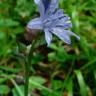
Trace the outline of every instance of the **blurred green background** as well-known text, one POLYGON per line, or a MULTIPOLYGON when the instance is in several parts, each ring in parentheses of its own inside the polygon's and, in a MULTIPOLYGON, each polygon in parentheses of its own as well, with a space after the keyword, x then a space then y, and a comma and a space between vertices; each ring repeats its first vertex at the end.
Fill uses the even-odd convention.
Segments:
MULTIPOLYGON (((42 40, 37 38, 39 43, 36 45, 32 58, 32 64, 30 73, 29 88, 29 92, 30 96, 96 96, 96 1, 94 0, 59 0, 60 8, 63 8, 65 13, 66 13, 71 17, 72 23, 73 24, 72 31, 79 35, 81 39, 79 40, 81 41, 76 41, 75 38, 72 38, 72 43, 71 45, 67 45, 63 42, 55 37, 54 38, 52 44, 48 47, 47 47, 43 37, 42 40)), ((18 37, 18 35, 20 39, 21 34, 25 34, 25 28, 27 24, 30 19, 35 17, 38 16, 38 11, 36 6, 33 1, 34 0, 0 0, 0 96, 24 96, 24 66, 24 62, 22 59, 22 54, 26 54, 26 47, 25 42, 19 43, 19 52, 18 50, 18 46, 17 42, 19 42, 18 37)))

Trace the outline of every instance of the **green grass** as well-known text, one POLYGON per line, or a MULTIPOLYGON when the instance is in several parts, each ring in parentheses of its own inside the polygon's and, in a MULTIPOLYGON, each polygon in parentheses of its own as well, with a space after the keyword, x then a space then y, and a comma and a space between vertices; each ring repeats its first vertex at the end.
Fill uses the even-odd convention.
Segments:
MULTIPOLYGON (((75 38, 72 38, 72 43, 71 45, 67 45, 63 42, 58 39, 54 37, 52 44, 48 47, 45 44, 44 37, 40 38, 40 35, 37 39, 38 42, 36 43, 34 53, 32 57, 29 57, 33 60, 31 60, 32 66, 30 66, 31 70, 30 72, 29 89, 29 93, 33 96, 37 94, 40 96, 96 96, 96 1, 94 0, 59 0, 60 2, 60 8, 63 8, 65 13, 66 13, 71 17, 72 23, 73 24, 72 31, 79 35, 81 39, 79 40, 81 41, 76 41, 75 38)), ((26 51, 26 47, 25 42, 20 43, 19 39, 16 38, 21 38, 21 34, 25 34, 25 28, 28 21, 38 15, 38 11, 36 5, 34 5, 33 0, 0 0, 0 96, 6 95, 7 96, 23 96, 24 92, 24 62, 22 53, 23 54, 27 54, 26 51), (18 42, 19 44, 19 52, 18 49, 18 42)))

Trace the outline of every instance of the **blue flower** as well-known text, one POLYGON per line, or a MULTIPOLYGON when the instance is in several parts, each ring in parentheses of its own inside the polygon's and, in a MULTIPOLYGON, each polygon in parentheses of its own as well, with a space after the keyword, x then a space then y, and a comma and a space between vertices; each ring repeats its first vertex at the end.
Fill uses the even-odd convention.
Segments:
POLYGON ((28 23, 27 28, 32 29, 37 29, 41 30, 45 33, 45 37, 47 44, 47 45, 51 45, 50 44, 52 40, 52 34, 56 35, 58 37, 66 43, 69 44, 71 43, 70 36, 74 36, 78 39, 79 39, 81 38, 74 33, 67 29, 73 26, 72 25, 70 21, 70 19, 67 15, 63 13, 63 9, 58 9, 58 0, 34 0, 34 1, 38 7, 38 9, 40 13, 40 17, 38 18, 33 19, 28 23))

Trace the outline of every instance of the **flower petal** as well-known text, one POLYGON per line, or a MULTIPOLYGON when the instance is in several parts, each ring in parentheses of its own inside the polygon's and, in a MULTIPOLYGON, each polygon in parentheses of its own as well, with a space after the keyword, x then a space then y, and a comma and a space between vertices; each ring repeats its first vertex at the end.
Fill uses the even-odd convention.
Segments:
POLYGON ((80 39, 80 37, 74 33, 69 30, 65 30, 65 33, 66 31, 68 35, 75 36, 79 41, 80 39))
POLYGON ((33 19, 30 21, 29 22, 27 25, 27 28, 32 29, 38 29, 42 30, 42 23, 40 19, 41 18, 37 18, 33 19))
POLYGON ((60 9, 56 11, 57 12, 53 14, 49 14, 49 18, 51 18, 53 20, 63 17, 64 17, 63 10, 64 9, 60 9))
MULTIPOLYGON (((54 18, 58 18, 54 15, 55 13, 55 12, 58 7, 58 0, 51 0, 50 4, 48 7, 48 9, 46 11, 45 18, 52 18, 50 19, 54 18)), ((50 0, 49 0, 49 1, 50 1, 50 0)))
POLYGON ((71 41, 69 36, 65 33, 63 29, 57 28, 53 28, 52 33, 56 35, 58 37, 63 41, 68 44, 71 44, 71 41))
POLYGON ((45 8, 44 7, 42 0, 35 0, 33 1, 37 4, 39 12, 40 12, 40 17, 44 17, 45 8))
POLYGON ((50 5, 51 1, 52 0, 42 0, 43 4, 44 4, 45 12, 46 12, 50 5))
POLYGON ((44 29, 45 34, 45 38, 48 46, 49 46, 52 40, 52 35, 51 31, 50 33, 48 29, 44 29))
POLYGON ((66 15, 64 13, 63 10, 63 9, 58 9, 55 14, 56 17, 57 15, 57 18, 60 18, 66 15))
POLYGON ((66 29, 73 27, 72 26, 72 24, 68 17, 66 16, 67 17, 62 17, 64 18, 54 20, 52 25, 54 26, 52 27, 60 27, 66 29))
POLYGON ((56 27, 60 27, 66 29, 71 28, 72 27, 72 23, 61 23, 60 25, 60 23, 56 25, 56 27))
POLYGON ((51 0, 50 9, 50 13, 54 13, 55 11, 58 7, 58 0, 51 0))

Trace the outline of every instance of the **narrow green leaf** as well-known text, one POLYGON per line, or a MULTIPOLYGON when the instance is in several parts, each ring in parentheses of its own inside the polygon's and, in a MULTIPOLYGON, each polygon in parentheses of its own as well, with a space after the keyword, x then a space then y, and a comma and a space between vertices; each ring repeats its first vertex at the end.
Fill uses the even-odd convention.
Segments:
POLYGON ((22 92, 22 90, 20 88, 12 78, 11 80, 14 85, 19 96, 24 96, 24 92, 22 92))
POLYGON ((0 66, 0 70, 3 70, 9 72, 16 73, 20 71, 20 69, 12 68, 11 68, 4 66, 0 66))
POLYGON ((68 80, 67 88, 68 92, 68 96, 73 96, 73 85, 72 78, 70 78, 69 82, 68 80))
POLYGON ((30 76, 29 83, 29 87, 33 89, 36 89, 34 88, 41 90, 43 89, 48 91, 49 92, 53 92, 51 90, 42 85, 43 84, 47 81, 41 77, 32 76, 31 78, 30 76))
POLYGON ((87 87, 84 80, 83 76, 80 70, 76 70, 74 71, 75 73, 80 87, 80 92, 81 96, 88 96, 87 93, 87 87))

